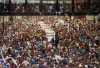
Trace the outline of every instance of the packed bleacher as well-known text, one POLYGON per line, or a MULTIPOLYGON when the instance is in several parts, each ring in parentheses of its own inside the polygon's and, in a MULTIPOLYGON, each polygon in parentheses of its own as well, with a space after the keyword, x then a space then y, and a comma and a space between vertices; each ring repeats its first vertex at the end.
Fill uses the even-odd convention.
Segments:
MULTIPOLYGON (((64 9, 63 11, 64 8, 62 4, 56 3, 56 1, 51 1, 54 3, 49 3, 48 1, 44 1, 47 3, 43 3, 43 1, 41 4, 41 0, 40 0, 35 3, 35 1, 33 0, 33 3, 24 2, 22 3, 18 2, 20 3, 12 3, 12 1, 10 0, 9 1, 8 3, 4 3, 0 2, 0 14, 7 14, 5 15, 9 14, 7 15, 11 14, 14 15, 17 14, 18 15, 23 14, 21 15, 25 14, 28 15, 26 14, 39 15, 63 15, 64 13, 64 9)), ((26 0, 22 0, 24 1, 26 0)))
MULTIPOLYGON (((100 21, 96 20, 98 21, 94 20, 90 21, 85 18, 81 18, 78 16, 71 16, 73 17, 67 16, 23 16, 18 18, 17 16, 15 17, 11 16, 9 21, 4 21, 4 20, 0 22, 0 68, 100 68, 100 27, 100 21), (46 24, 50 25, 50 26, 55 32, 55 37, 52 38, 51 41, 48 41, 48 39, 46 36, 46 32, 42 29, 38 23, 40 20, 46 24)), ((6 16, 2 17, 5 18, 6 18, 6 16)))

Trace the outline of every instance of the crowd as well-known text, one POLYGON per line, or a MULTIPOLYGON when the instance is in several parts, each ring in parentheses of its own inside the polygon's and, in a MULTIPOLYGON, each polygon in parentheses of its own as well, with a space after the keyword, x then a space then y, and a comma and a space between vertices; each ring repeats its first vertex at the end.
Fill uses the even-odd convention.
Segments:
MULTIPOLYGON (((84 21, 84 23, 81 19, 81 23, 79 19, 72 19, 74 20, 68 19, 63 19, 63 17, 61 17, 60 20, 63 20, 60 22, 59 20, 57 21, 58 18, 54 18, 55 20, 56 21, 52 22, 51 26, 54 30, 55 32, 56 33, 54 38, 49 42, 45 35, 45 32, 40 29, 38 30, 39 26, 37 29, 33 30, 34 34, 30 34, 31 32, 30 30, 24 29, 28 32, 22 31, 25 33, 19 33, 23 30, 19 29, 21 28, 21 26, 16 28, 15 24, 4 24, 6 25, 5 28, 0 27, 0 64, 1 68, 100 68, 100 34, 99 32, 100 26, 99 22, 90 22, 87 20, 84 21), (34 33, 38 33, 36 34, 35 34, 34 33), (58 23, 59 22, 61 23, 58 23), (63 22, 63 25, 62 23, 63 22), (33 36, 30 36, 31 35, 33 36)), ((34 27, 38 26, 36 23, 31 29, 34 27)), ((17 20, 16 23, 18 22, 17 20)), ((44 20, 46 20, 45 18, 44 20)), ((50 20, 52 21, 52 19, 50 20)), ((21 22, 20 20, 19 22, 21 22)))
POLYGON ((64 13, 64 9, 63 11, 64 7, 63 6, 59 4, 59 7, 56 6, 56 3, 55 5, 53 4, 2 4, 1 2, 0 7, 0 13, 9 13, 16 14, 20 13, 21 14, 26 14, 24 13, 28 14, 41 15, 57 15, 55 14, 60 15, 64 13), (57 8, 59 9, 56 9, 57 8), (29 12, 29 10, 30 10, 30 11, 29 12))

